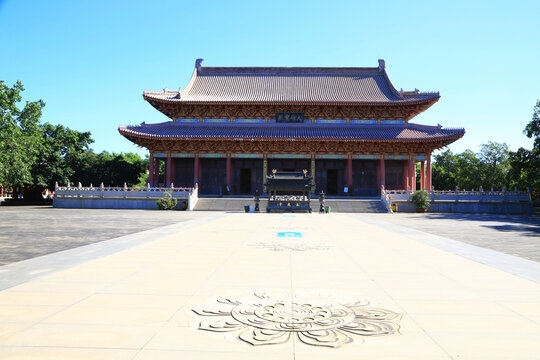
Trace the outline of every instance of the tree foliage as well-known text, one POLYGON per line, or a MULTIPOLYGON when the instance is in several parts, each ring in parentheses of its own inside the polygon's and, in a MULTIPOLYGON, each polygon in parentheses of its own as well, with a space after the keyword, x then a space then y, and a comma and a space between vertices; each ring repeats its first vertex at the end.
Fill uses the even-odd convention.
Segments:
POLYGON ((37 160, 31 170, 33 178, 33 185, 35 186, 53 189, 56 182, 65 183, 75 174, 76 169, 80 167, 87 158, 86 153, 90 151, 88 146, 93 142, 90 132, 80 132, 72 130, 61 125, 54 125, 46 123, 42 125, 43 137, 39 146, 39 150, 37 160))
POLYGON ((482 165, 482 186, 489 188, 496 188, 500 189, 506 185, 506 175, 509 169, 509 151, 506 143, 498 143, 490 141, 486 144, 483 144, 479 154, 479 158, 482 165))
POLYGON ((435 160, 432 166, 432 180, 433 186, 437 189, 442 189, 451 190, 457 187, 461 189, 477 189, 481 186, 485 189, 500 189, 507 185, 506 175, 509 168, 509 154, 507 146, 505 143, 488 142, 487 144, 482 144, 481 151, 477 154, 469 150, 459 154, 454 154, 449 150, 435 156, 435 160))
POLYGON ((525 135, 530 138, 534 138, 533 150, 529 150, 522 147, 516 152, 511 152, 509 160, 510 164, 510 169, 508 173, 508 179, 510 186, 522 189, 530 188, 535 198, 540 198, 540 99, 534 107, 531 121, 526 126, 524 130, 525 135))
POLYGON ((526 126, 524 132, 526 136, 530 138, 534 138, 534 150, 540 151, 540 100, 538 100, 533 110, 533 114, 532 119, 526 126))
POLYGON ((21 100, 21 92, 25 89, 19 80, 11 87, 6 86, 3 81, 0 81, 0 184, 8 184, 14 187, 23 186, 32 182, 32 178, 31 169, 37 157, 42 136, 42 132, 39 123, 45 103, 41 100, 26 103, 22 109, 19 109, 18 104, 21 100))
POLYGON ((60 125, 40 124, 40 120, 45 103, 41 100, 26 103, 21 110, 18 105, 21 101, 21 92, 25 89, 19 80, 10 88, 0 80, 0 185, 11 188, 26 188, 26 194, 30 197, 39 196, 44 188, 53 189, 56 182, 62 184, 80 182, 86 185, 92 183, 98 185, 102 182, 107 185, 116 186, 144 184, 148 161, 133 153, 113 153, 103 152, 99 154, 94 153, 88 146, 93 142, 90 132, 79 132, 60 125))
POLYGON ((74 173, 70 179, 74 182, 80 182, 86 186, 90 184, 97 186, 102 183, 106 186, 123 186, 125 182, 129 186, 141 185, 141 177, 144 177, 148 164, 148 159, 142 159, 140 155, 131 153, 114 153, 104 152, 97 154, 89 152, 80 160, 82 160, 76 168, 74 173))

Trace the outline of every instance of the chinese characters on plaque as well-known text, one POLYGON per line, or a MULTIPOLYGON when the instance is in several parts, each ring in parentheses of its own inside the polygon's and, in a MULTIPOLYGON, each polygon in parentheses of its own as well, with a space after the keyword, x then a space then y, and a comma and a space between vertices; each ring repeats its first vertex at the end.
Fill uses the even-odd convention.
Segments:
POLYGON ((276 113, 276 122, 279 123, 303 123, 304 121, 304 113, 276 113))

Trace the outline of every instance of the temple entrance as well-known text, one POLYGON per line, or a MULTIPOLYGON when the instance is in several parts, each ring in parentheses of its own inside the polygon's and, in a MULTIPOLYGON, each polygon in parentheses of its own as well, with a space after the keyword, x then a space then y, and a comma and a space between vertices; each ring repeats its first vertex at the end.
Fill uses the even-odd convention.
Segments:
POLYGON ((233 182, 231 190, 231 194, 253 195, 258 188, 260 194, 262 194, 263 188, 263 159, 250 159, 248 158, 244 159, 238 158, 233 160, 232 165, 233 176, 232 179, 233 182))
POLYGON ((252 172, 250 168, 241 168, 240 171, 240 176, 239 193, 242 194, 250 194, 252 193, 251 184, 251 178, 252 172))
POLYGON ((406 165, 406 161, 400 160, 385 160, 385 188, 389 190, 399 190, 405 188, 404 178, 405 174, 404 168, 406 165))
POLYGON ((201 171, 200 188, 200 193, 207 195, 223 195, 223 190, 226 186, 226 160, 220 158, 216 159, 212 158, 204 158, 200 160, 201 171))
POLYGON ((336 169, 330 169, 326 171, 327 173, 327 194, 332 195, 336 195, 339 193, 338 184, 338 170, 336 169))
POLYGON ((352 166, 353 170, 353 181, 354 195, 359 196, 378 196, 377 173, 378 166, 377 161, 373 160, 353 160, 352 166))
POLYGON ((173 167, 174 171, 173 180, 175 187, 190 187, 194 186, 194 158, 178 158, 173 160, 173 167))
POLYGON ((316 185, 317 189, 316 192, 318 193, 322 190, 329 195, 344 195, 345 179, 345 174, 346 160, 338 159, 326 160, 328 159, 322 159, 320 160, 316 160, 315 164, 316 168, 316 185))

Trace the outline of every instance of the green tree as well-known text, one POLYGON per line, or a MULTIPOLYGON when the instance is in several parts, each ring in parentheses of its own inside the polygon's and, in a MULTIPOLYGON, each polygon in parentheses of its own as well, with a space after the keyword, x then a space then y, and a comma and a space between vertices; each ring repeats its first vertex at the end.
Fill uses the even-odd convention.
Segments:
POLYGON ((457 185, 458 172, 457 165, 457 161, 456 157, 450 150, 446 150, 440 154, 435 155, 433 164, 432 165, 432 184, 435 189, 444 190, 450 190, 454 189, 457 185))
POLYGON ((510 167, 508 147, 506 143, 498 143, 490 141, 487 143, 482 145, 479 155, 480 161, 482 164, 481 173, 482 171, 482 185, 487 188, 501 189, 508 184, 506 184, 506 179, 508 171, 510 167))
POLYGON ((482 172, 481 174, 482 165, 477 155, 473 151, 469 150, 465 150, 464 152, 455 156, 455 168, 457 172, 456 179, 457 186, 461 189, 477 189, 480 187, 482 179, 482 172))
POLYGON ((10 187, 21 187, 32 182, 31 169, 35 162, 37 157, 42 136, 42 132, 39 123, 45 103, 41 100, 30 102, 27 101, 22 110, 18 108, 18 103, 22 101, 21 92, 25 90, 22 84, 19 80, 10 88, 1 81, 0 83, 0 182, 3 186, 10 187))
POLYGON ((516 152, 511 152, 509 161, 511 166, 508 175, 508 181, 510 186, 523 190, 530 189, 534 198, 538 199, 540 195, 540 99, 536 104, 533 110, 533 115, 531 120, 526 126, 524 130, 525 135, 530 138, 534 138, 533 150, 529 150, 522 147, 516 152))
POLYGON ((61 125, 54 125, 46 123, 42 126, 43 136, 39 148, 37 160, 31 170, 33 181, 33 185, 38 188, 46 188, 53 189, 55 182, 66 183, 73 176, 75 172, 87 159, 87 152, 90 152, 89 145, 93 142, 90 132, 80 132, 72 130, 61 125))
POLYGON ((103 152, 99 154, 85 154, 71 178, 75 182, 80 182, 86 186, 91 183, 96 186, 103 182, 105 186, 123 186, 125 182, 129 186, 139 185, 145 173, 148 166, 148 160, 140 157, 140 155, 132 153, 115 153, 103 152))
POLYGON ((532 138, 534 137, 534 145, 533 149, 540 152, 540 100, 538 100, 533 110, 533 114, 532 119, 526 126, 524 132, 527 137, 532 138))

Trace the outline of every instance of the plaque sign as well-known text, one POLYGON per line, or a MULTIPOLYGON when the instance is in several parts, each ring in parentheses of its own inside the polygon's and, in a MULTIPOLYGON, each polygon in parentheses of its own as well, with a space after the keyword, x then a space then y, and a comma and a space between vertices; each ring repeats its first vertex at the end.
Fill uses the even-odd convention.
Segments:
POLYGON ((285 113, 276 113, 275 117, 276 121, 276 123, 303 123, 304 121, 304 113, 291 113, 287 112, 285 113))

